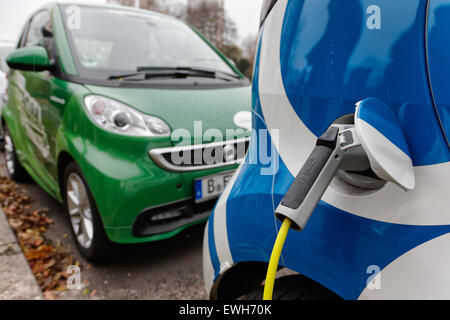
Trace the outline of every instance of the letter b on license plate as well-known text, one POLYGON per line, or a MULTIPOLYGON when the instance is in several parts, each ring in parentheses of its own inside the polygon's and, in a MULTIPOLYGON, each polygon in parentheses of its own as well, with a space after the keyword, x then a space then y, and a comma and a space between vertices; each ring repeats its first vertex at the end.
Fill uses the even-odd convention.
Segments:
POLYGON ((220 174, 210 176, 199 179, 195 181, 195 202, 199 203, 219 197, 231 179, 235 171, 231 172, 228 172, 220 174))

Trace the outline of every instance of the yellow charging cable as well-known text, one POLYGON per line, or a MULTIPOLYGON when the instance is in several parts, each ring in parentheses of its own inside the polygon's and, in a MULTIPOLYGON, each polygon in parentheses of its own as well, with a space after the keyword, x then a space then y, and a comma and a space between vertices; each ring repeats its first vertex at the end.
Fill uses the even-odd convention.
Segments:
POLYGON ((283 222, 276 239, 272 252, 266 277, 265 285, 264 289, 263 300, 272 300, 274 286, 276 274, 278 267, 279 260, 287 235, 292 223, 290 219, 286 218, 283 222))

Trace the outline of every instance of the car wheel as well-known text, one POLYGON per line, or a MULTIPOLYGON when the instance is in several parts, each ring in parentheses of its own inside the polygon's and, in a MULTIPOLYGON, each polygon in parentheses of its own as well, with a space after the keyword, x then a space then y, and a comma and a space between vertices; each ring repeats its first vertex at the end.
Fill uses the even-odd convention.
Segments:
POLYGON ((74 240, 79 251, 86 260, 93 262, 100 262, 110 257, 113 249, 114 245, 107 237, 94 199, 87 183, 78 165, 72 162, 67 167, 65 171, 64 188, 64 198, 74 240))
MULTIPOLYGON (((300 275, 290 275, 292 276, 287 276, 277 279, 275 283, 273 295, 273 300, 292 300, 296 301, 303 300, 337 300, 341 298, 331 291, 310 279, 300 275)), ((260 287, 245 295, 244 299, 249 300, 262 300, 263 298, 264 287, 260 287)))
POLYGON ((9 178, 18 182, 22 182, 28 180, 29 177, 26 171, 20 163, 17 157, 16 152, 9 130, 7 126, 5 126, 4 131, 4 155, 6 170, 7 174, 9 178))

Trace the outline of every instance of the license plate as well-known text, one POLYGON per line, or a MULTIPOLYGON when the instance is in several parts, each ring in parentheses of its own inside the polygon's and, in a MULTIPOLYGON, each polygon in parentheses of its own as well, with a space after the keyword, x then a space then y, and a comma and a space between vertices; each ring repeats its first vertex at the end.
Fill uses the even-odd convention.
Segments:
POLYGON ((197 203, 202 202, 213 199, 219 197, 231 179, 235 171, 230 171, 223 173, 214 175, 202 178, 195 181, 195 202, 197 203))

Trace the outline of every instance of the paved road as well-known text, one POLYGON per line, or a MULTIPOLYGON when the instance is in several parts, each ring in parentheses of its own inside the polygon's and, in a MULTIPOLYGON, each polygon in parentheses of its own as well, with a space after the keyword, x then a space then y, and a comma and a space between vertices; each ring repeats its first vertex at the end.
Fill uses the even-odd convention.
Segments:
MULTIPOLYGON (((87 269, 88 264, 78 253, 71 238, 69 224, 65 217, 65 211, 62 205, 52 198, 33 182, 20 184, 35 200, 34 206, 38 208, 49 208, 48 216, 55 221, 45 234, 46 238, 55 242, 59 241, 71 249, 74 256, 85 267, 81 275, 82 280, 89 290, 76 290, 63 293, 60 298, 81 299, 87 299, 96 290, 91 299, 205 299, 206 295, 203 287, 202 268, 202 243, 204 224, 188 229, 171 239, 148 244, 130 245, 124 246, 120 251, 116 259, 106 265, 92 265, 87 269)), ((4 175, 3 154, 0 154, 0 172, 4 175)))

